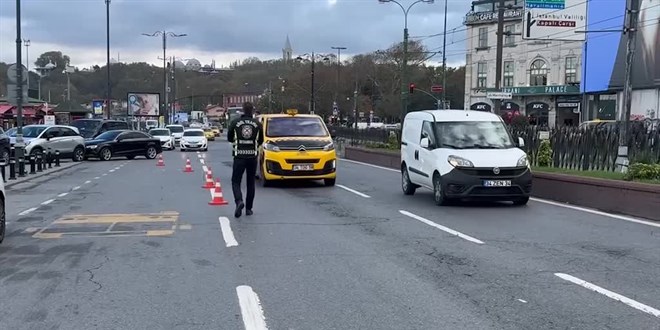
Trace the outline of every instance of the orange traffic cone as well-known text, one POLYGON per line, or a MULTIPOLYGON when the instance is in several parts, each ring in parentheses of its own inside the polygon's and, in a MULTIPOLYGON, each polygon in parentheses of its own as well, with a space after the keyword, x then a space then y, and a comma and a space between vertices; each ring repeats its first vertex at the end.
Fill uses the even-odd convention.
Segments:
POLYGON ((159 158, 157 164, 157 166, 165 166, 164 161, 162 155, 163 154, 159 154, 159 158))
POLYGON ((186 161, 185 169, 184 167, 184 172, 188 173, 193 172, 193 171, 190 160, 188 158, 186 161))
POLYGON ((205 181, 205 185, 202 186, 202 188, 206 189, 210 189, 214 188, 214 186, 212 172, 209 170, 206 175, 205 181))
POLYGON ((229 203, 223 197, 221 185, 219 179, 216 179, 215 185, 215 189, 212 195, 212 199, 209 203, 209 205, 226 205, 229 203))

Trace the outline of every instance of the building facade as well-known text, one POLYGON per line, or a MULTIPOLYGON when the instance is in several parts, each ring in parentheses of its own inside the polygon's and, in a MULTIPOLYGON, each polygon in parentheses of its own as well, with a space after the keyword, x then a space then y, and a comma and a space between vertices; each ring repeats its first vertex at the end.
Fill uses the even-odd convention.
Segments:
MULTIPOLYGON (((512 99, 502 100, 501 115, 505 120, 517 114, 526 115, 532 124, 554 126, 568 125, 575 126, 579 124, 582 99, 580 89, 583 42, 539 40, 523 40, 520 34, 523 30, 523 0, 509 0, 505 3, 514 7, 505 11, 501 89, 499 91, 512 93, 512 99)), ((466 53, 465 105, 466 109, 485 111, 494 111, 497 100, 488 98, 488 92, 495 92, 497 25, 497 1, 491 0, 472 1, 472 9, 465 17, 467 55, 466 53)))

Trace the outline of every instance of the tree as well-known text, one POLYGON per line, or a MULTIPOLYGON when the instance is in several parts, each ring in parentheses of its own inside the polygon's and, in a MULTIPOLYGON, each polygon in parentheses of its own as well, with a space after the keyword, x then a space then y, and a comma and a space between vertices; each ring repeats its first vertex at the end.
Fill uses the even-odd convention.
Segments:
POLYGON ((56 68, 60 71, 65 70, 66 66, 70 64, 70 57, 67 55, 63 55, 62 51, 50 51, 42 54, 38 57, 34 64, 38 67, 43 67, 51 62, 56 65, 56 68))

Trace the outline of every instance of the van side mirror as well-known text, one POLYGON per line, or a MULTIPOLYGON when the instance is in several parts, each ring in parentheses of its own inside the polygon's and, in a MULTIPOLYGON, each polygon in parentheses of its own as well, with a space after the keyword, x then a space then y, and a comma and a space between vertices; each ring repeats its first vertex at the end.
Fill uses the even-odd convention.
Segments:
POLYGON ((518 137, 518 145, 519 147, 523 147, 525 146, 525 142, 523 138, 522 137, 518 137))
POLYGON ((427 137, 421 139, 420 146, 423 148, 429 148, 430 144, 430 142, 429 138, 425 138, 427 137))

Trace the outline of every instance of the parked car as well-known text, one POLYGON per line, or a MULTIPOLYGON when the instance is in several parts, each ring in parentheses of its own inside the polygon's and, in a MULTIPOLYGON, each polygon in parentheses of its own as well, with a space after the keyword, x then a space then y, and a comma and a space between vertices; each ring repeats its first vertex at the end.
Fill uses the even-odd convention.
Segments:
POLYGON ((80 119, 74 120, 71 124, 71 126, 76 127, 79 131, 81 136, 89 140, 93 139, 105 132, 112 130, 126 130, 130 129, 128 123, 123 121, 115 120, 93 119, 80 119))
MULTIPOLYGON (((84 160, 85 147, 84 138, 78 134, 74 127, 62 125, 29 125, 22 128, 22 132, 25 145, 25 152, 27 155, 36 156, 49 151, 54 152, 59 150, 61 158, 70 158, 74 161, 78 162, 84 160)), ((16 136, 15 132, 10 138, 11 146, 16 143, 16 136)))
POLYGON ((4 239, 6 226, 6 217, 5 206, 6 196, 4 184, 3 180, 0 180, 0 242, 1 244, 4 239))
POLYGON ((148 134, 154 137, 159 139, 161 143, 161 148, 169 150, 175 150, 175 143, 174 138, 170 130, 166 128, 157 128, 149 130, 148 134))
POLYGON ((86 151, 86 157, 97 158, 104 161, 108 161, 114 157, 125 157, 129 159, 133 159, 138 156, 143 156, 149 159, 155 159, 162 151, 160 139, 151 136, 143 132, 127 130, 114 130, 103 133, 92 140, 85 141, 86 151))
POLYGON ((0 128, 0 163, 4 163, 5 164, 9 162, 10 152, 10 137, 6 134, 2 128, 0 128))
POLYGON ((182 152, 188 150, 197 150, 208 151, 208 141, 203 130, 201 129, 189 129, 184 132, 180 142, 180 148, 182 152))

